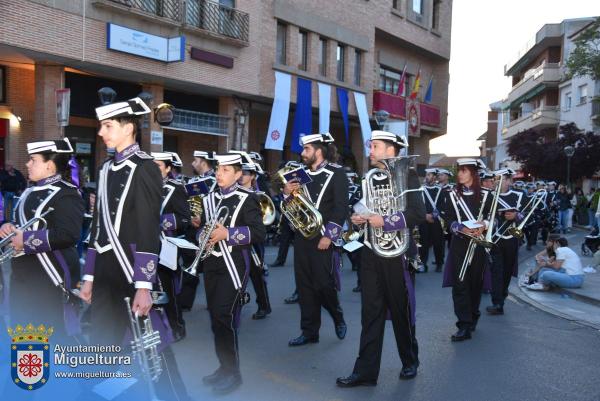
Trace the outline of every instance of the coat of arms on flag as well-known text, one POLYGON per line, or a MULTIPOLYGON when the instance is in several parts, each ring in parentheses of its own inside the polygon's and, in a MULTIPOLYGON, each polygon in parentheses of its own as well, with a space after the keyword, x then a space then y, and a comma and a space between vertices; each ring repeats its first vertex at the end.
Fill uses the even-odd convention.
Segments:
POLYGON ((13 383, 26 390, 35 390, 42 386, 48 381, 49 377, 50 369, 49 345, 48 340, 53 333, 53 327, 47 328, 42 324, 36 327, 29 323, 25 328, 18 324, 14 329, 8 328, 8 333, 11 338, 11 374, 13 383))

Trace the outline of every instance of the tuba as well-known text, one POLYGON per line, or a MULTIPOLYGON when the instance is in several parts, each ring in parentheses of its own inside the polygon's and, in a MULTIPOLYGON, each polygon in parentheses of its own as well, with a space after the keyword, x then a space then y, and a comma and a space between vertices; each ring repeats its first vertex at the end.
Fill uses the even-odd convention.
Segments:
MULTIPOLYGON (((298 190, 291 194, 288 198, 283 200, 281 204, 281 210, 292 226, 306 238, 311 239, 320 234, 323 223, 321 214, 304 193, 304 186, 298 190)), ((284 167, 277 172, 278 180, 285 184, 287 182, 284 176, 285 173, 297 169, 293 167, 284 167)))
MULTIPOLYGON (((406 190, 410 164, 416 156, 400 156, 379 161, 384 165, 385 169, 377 168, 371 169, 365 176, 366 187, 365 194, 366 206, 372 213, 383 216, 405 211, 406 207, 406 193, 411 192, 422 191, 422 188, 406 190), (376 174, 383 175, 388 178, 388 185, 377 184, 374 179, 376 174)), ((410 229, 406 227, 398 231, 384 232, 382 227, 378 228, 368 227, 368 238, 374 252, 381 257, 391 258, 404 254, 409 247, 410 229)))

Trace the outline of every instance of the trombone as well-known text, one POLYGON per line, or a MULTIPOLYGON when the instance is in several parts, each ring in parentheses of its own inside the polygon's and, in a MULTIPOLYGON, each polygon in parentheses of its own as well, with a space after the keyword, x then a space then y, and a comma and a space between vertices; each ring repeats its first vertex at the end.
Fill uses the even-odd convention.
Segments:
MULTIPOLYGON (((495 192, 491 210, 489 216, 489 225, 487 229, 485 237, 480 236, 474 236, 469 234, 463 233, 459 231, 459 234, 466 238, 470 239, 463 263, 459 272, 459 280, 464 281, 467 269, 471 263, 474 256, 477 245, 482 245, 489 253, 489 249, 495 244, 492 240, 493 234, 493 227, 500 193, 502 187, 503 175, 500 175, 500 179, 499 179, 495 189, 495 192)), ((482 203, 477 221, 480 221, 483 216, 484 205, 482 203)))
POLYGON ((533 215, 533 213, 537 210, 540 203, 544 201, 544 197, 542 195, 546 193, 546 189, 538 189, 534 194, 525 206, 524 205, 523 212, 529 208, 530 208, 522 221, 515 227, 512 223, 514 221, 505 221, 501 227, 498 229, 494 235, 497 237, 493 242, 496 243, 507 233, 515 238, 521 238, 525 235, 523 230, 528 221, 533 215), (504 229, 504 224, 508 224, 508 226, 504 229))

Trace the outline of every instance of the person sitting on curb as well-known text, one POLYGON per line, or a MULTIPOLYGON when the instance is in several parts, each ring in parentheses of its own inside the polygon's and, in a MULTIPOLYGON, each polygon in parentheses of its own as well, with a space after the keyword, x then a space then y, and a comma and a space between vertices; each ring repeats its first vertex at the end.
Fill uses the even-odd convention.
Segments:
POLYGON ((524 274, 523 286, 527 286, 533 284, 537 281, 539 271, 543 268, 547 266, 547 264, 554 261, 556 256, 554 251, 553 244, 556 239, 560 238, 560 236, 556 234, 551 234, 548 238, 545 243, 545 249, 541 251, 535 255, 536 265, 535 269, 529 271, 524 274))
POLYGON ((568 247, 568 242, 566 238, 561 237, 553 241, 553 248, 556 255, 555 260, 548 260, 538 273, 538 282, 530 285, 526 288, 533 290, 547 290, 552 286, 563 288, 578 288, 582 286, 584 279, 584 273, 581 261, 576 253, 568 247))

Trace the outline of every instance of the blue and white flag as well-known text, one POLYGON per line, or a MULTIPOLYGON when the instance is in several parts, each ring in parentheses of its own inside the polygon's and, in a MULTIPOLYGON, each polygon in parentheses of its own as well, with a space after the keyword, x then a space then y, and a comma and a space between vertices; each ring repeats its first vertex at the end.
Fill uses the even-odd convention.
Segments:
POLYGON ((330 120, 331 98, 331 86, 327 84, 323 83, 318 83, 319 112, 319 133, 323 133, 330 132, 330 120))
POLYGON ((291 88, 291 75, 275 71, 275 90, 274 99, 269 126, 265 142, 265 149, 282 150, 285 142, 286 131, 289 113, 290 96, 291 88))
POLYGON ((292 130, 292 140, 290 148, 292 152, 299 154, 302 152, 303 148, 300 142, 302 136, 312 134, 312 81, 298 77, 297 80, 297 99, 293 125, 292 130))
POLYGON ((338 104, 340 112, 341 112, 344 126, 345 138, 345 148, 350 148, 349 133, 348 107, 348 90, 341 88, 336 88, 337 95, 338 99, 338 104))
POLYGON ((371 125, 370 125, 368 112, 366 102, 365 94, 356 92, 352 92, 354 93, 354 98, 358 116, 361 128, 362 135, 362 139, 365 155, 368 156, 370 151, 371 125))

